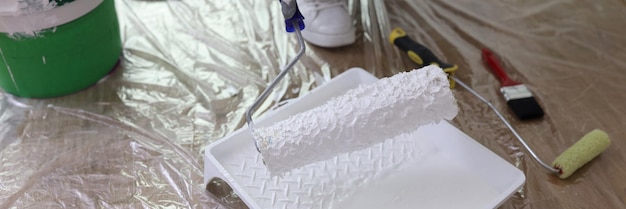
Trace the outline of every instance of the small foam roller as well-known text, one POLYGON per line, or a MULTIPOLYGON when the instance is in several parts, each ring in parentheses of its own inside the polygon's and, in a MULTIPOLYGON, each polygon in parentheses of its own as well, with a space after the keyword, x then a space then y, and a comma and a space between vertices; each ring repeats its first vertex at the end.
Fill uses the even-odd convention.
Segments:
POLYGON ((400 73, 388 78, 383 78, 371 85, 364 85, 348 91, 343 95, 332 99, 323 105, 295 115, 267 127, 259 127, 254 131, 261 154, 271 174, 276 175, 319 161, 326 160, 338 155, 366 148, 398 135, 415 131, 421 126, 439 122, 445 119, 450 120, 454 118, 458 112, 456 101, 450 89, 446 74, 438 66, 429 66, 421 69, 400 73))
POLYGON ((608 148, 610 141, 608 134, 598 129, 595 129, 587 134, 572 146, 556 158, 552 164, 553 167, 560 170, 559 177, 563 179, 567 178, 584 165, 608 148))

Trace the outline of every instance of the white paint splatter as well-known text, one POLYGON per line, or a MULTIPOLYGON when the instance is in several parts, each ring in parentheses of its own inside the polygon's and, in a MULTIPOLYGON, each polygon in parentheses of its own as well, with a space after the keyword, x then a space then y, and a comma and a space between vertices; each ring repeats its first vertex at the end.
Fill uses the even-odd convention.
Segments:
POLYGON ((37 38, 41 38, 43 37, 42 32, 44 31, 38 30, 33 30, 35 31, 23 32, 15 32, 7 34, 9 38, 16 40, 28 39, 37 38))
POLYGON ((16 82, 13 74, 11 69, 9 65, 1 48, 0 49, 0 54, 2 58, 9 73, 15 88, 19 93, 19 88, 16 82))
POLYGON ((28 14, 37 13, 49 10, 55 8, 57 5, 56 1, 42 0, 20 0, 21 15, 22 14, 28 14))

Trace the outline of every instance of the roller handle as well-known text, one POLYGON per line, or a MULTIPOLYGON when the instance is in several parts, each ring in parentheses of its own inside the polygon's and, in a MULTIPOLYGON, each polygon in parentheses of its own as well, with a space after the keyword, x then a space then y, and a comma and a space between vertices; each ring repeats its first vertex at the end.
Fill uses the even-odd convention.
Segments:
MULTIPOLYGON (((421 67, 433 64, 438 66, 444 70, 449 76, 453 75, 458 68, 458 66, 441 61, 431 50, 408 37, 405 31, 400 28, 395 28, 390 34, 389 41, 397 47, 406 53, 411 60, 416 63, 421 67)), ((450 87, 454 88, 455 81, 449 78, 450 82, 450 87)))
POLYGON ((281 11, 285 19, 286 31, 290 33, 295 32, 297 26, 297 29, 301 31, 305 29, 304 18, 300 11, 296 0, 279 0, 279 1, 281 5, 281 11))
POLYGON ((496 76, 499 79, 502 86, 512 86, 517 85, 522 83, 510 79, 506 73, 493 52, 486 48, 482 48, 482 58, 485 63, 489 68, 496 76))

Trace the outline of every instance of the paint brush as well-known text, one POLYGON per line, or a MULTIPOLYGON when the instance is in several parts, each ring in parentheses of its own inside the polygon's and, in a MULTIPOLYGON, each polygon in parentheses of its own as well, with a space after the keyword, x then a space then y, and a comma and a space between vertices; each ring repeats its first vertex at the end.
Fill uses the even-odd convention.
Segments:
POLYGON ((496 76, 500 80, 501 86, 500 90, 512 112, 521 120, 528 120, 542 117, 545 114, 541 107, 528 88, 520 82, 513 80, 509 77, 501 66, 493 52, 486 48, 482 49, 482 58, 489 68, 496 76))

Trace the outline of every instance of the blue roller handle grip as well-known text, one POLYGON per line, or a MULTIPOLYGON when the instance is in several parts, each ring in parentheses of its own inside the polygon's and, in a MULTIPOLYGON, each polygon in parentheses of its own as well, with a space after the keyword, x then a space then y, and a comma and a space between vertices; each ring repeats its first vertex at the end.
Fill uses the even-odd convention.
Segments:
POLYGON ((294 22, 296 22, 299 28, 299 30, 304 30, 305 26, 304 22, 304 18, 300 11, 299 10, 296 0, 291 0, 290 2, 286 2, 282 0, 279 0, 280 3, 282 8, 281 8, 283 15, 285 19, 286 29, 286 31, 290 33, 295 32, 294 22))

